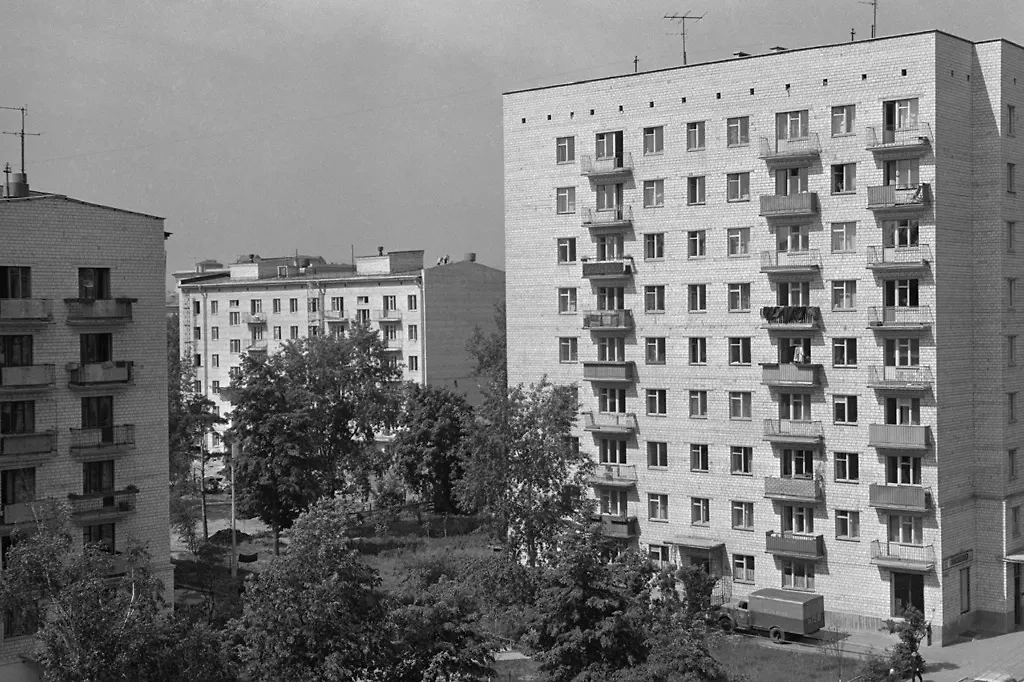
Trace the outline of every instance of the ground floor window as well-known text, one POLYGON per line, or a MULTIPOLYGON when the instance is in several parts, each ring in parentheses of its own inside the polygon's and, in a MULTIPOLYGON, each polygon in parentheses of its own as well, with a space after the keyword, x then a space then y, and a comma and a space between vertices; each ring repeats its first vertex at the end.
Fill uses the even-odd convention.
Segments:
POLYGON ((969 566, 959 570, 960 580, 960 613, 968 613, 971 609, 970 571, 969 566))
POLYGON ((814 564, 810 562, 786 560, 782 562, 782 587, 791 589, 808 590, 814 590, 814 564))

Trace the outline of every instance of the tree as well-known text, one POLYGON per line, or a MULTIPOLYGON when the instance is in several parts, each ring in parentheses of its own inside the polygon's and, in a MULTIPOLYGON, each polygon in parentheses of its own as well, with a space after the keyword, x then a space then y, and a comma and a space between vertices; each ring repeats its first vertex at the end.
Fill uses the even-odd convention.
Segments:
POLYGON ((477 509, 491 516, 513 555, 525 554, 530 565, 535 566, 542 552, 574 516, 589 508, 585 495, 587 477, 594 467, 590 458, 573 445, 570 433, 577 416, 578 408, 576 386, 555 386, 545 381, 529 389, 519 386, 506 392, 487 395, 473 426, 463 461, 463 476, 456 484, 457 499, 465 509, 477 509))
POLYGON ((191 445, 191 460, 200 463, 198 487, 200 492, 203 541, 209 541, 207 502, 206 468, 211 458, 206 446, 207 435, 212 432, 215 426, 226 424, 227 420, 221 417, 214 402, 202 395, 194 395, 188 402, 181 422, 180 429, 184 436, 190 439, 191 445))
POLYGON ((168 404, 169 415, 168 428, 171 483, 177 486, 190 480, 193 442, 187 428, 188 403, 193 397, 194 368, 182 360, 179 342, 180 333, 178 317, 174 316, 167 320, 168 404))
POLYGON ((910 605, 904 609, 902 622, 897 625, 897 634, 900 640, 891 650, 890 658, 892 667, 902 676, 911 674, 918 665, 923 667, 924 661, 919 652, 920 642, 926 637, 928 626, 922 612, 914 606, 910 605))
POLYGON ((504 394, 508 386, 507 371, 506 313, 506 307, 504 301, 495 305, 495 331, 485 334, 479 326, 475 327, 466 348, 475 361, 474 374, 478 376, 485 376, 489 378, 492 390, 504 394))
POLYGON ((446 513, 458 511, 454 493, 454 484, 462 475, 461 460, 462 450, 471 418, 472 411, 465 399, 446 388, 411 384, 407 392, 399 430, 392 444, 393 452, 405 484, 425 498, 431 501, 435 512, 446 513))

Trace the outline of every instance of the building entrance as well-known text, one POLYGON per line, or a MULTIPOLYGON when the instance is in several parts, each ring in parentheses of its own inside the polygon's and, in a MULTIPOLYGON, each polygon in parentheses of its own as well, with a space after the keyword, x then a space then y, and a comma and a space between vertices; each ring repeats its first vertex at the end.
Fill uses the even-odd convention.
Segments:
POLYGON ((913 606, 923 613, 926 613, 924 601, 924 576, 919 574, 892 572, 892 616, 901 617, 907 606, 913 606))

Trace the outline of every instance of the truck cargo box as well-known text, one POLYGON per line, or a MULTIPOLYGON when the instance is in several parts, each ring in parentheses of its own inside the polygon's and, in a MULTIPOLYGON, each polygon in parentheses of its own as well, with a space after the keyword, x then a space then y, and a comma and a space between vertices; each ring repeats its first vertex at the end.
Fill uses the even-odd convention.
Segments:
POLYGON ((770 588, 753 591, 748 598, 748 608, 750 613, 752 626, 761 629, 779 628, 786 632, 804 635, 812 634, 824 627, 824 602, 823 595, 770 588))

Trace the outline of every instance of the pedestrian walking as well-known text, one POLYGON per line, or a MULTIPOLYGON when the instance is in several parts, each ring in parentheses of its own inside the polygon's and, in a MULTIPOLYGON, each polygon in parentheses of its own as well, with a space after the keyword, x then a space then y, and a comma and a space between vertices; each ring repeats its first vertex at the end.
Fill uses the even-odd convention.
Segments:
POLYGON ((914 652, 913 657, 913 668, 911 682, 923 682, 923 676, 924 660, 918 652, 914 652))

